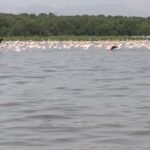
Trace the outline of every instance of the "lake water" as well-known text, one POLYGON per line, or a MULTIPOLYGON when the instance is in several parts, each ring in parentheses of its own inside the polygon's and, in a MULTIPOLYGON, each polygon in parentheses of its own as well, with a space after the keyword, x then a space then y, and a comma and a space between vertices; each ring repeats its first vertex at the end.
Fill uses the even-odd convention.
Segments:
POLYGON ((90 49, 86 51, 79 49, 73 50, 28 50, 20 52, 16 52, 12 50, 1 49, 0 52, 0 149, 5 150, 101 150, 150 150, 150 50, 146 49, 122 49, 114 51, 110 51, 102 49, 90 49))

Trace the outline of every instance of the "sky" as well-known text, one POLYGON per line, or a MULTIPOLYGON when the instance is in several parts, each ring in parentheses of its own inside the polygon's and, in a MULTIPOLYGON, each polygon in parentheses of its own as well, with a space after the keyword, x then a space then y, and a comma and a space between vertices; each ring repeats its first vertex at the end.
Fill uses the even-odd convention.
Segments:
POLYGON ((23 12, 36 13, 52 11, 57 14, 60 15, 76 15, 87 14, 96 15, 100 14, 109 15, 116 15, 135 16, 150 16, 150 0, 41 0, 0 0, 0 12, 10 12, 19 13, 23 12))

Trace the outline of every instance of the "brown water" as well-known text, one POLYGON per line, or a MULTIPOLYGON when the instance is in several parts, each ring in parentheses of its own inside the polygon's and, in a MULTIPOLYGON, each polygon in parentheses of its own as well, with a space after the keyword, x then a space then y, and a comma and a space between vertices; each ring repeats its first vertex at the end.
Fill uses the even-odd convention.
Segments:
POLYGON ((124 49, 111 52, 101 49, 91 49, 87 51, 79 50, 38 50, 26 51, 18 53, 13 50, 9 51, 1 49, 0 56, 0 149, 5 150, 94 150, 126 150, 130 149, 135 150, 150 150, 150 72, 150 50, 144 49, 124 49))

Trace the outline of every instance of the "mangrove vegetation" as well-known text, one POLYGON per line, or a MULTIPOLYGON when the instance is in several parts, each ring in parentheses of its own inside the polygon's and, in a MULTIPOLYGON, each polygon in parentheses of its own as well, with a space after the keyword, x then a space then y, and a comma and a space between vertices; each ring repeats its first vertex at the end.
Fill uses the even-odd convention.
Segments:
POLYGON ((52 37, 58 36, 58 35, 62 37, 65 36, 83 36, 81 37, 88 36, 86 37, 95 36, 93 37, 102 36, 107 36, 105 37, 112 36, 112 37, 119 36, 149 36, 150 34, 150 17, 144 18, 140 17, 136 17, 114 16, 110 16, 98 15, 96 16, 92 15, 90 16, 86 15, 78 16, 80 15, 74 16, 58 16, 52 13, 47 14, 43 13, 37 15, 33 14, 29 14, 25 13, 21 14, 10 14, 0 13, 0 37, 4 37, 23 36, 32 36, 37 37, 35 36, 47 37, 51 36, 52 37))

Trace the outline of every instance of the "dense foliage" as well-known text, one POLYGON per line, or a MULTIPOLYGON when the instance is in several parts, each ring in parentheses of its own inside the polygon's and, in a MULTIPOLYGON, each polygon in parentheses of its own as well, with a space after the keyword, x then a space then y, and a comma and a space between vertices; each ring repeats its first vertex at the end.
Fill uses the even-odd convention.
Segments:
POLYGON ((57 16, 52 13, 46 14, 42 13, 38 15, 32 14, 25 14, 27 13, 17 15, 0 13, 0 36, 37 36, 35 35, 42 36, 64 35, 76 35, 101 36, 126 35, 130 36, 143 35, 147 36, 150 35, 150 17, 145 18, 139 17, 133 17, 113 16, 105 16, 101 15, 95 16, 90 16, 86 15, 80 16, 79 15, 75 16, 57 16))

